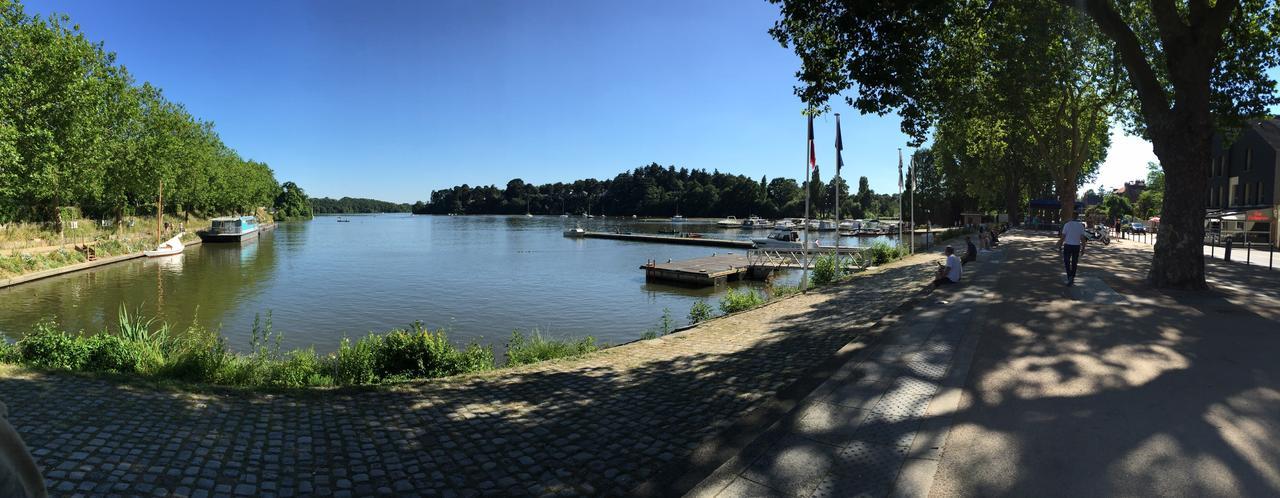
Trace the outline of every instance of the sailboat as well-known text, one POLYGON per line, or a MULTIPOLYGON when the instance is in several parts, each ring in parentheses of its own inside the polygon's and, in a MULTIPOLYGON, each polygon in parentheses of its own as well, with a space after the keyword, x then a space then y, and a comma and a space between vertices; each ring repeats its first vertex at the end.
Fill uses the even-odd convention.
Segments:
POLYGON ((169 256, 182 253, 185 247, 181 240, 182 232, 167 241, 159 244, 163 222, 163 182, 161 181, 159 187, 159 194, 157 204, 157 227, 156 234, 158 245, 155 250, 143 251, 144 256, 149 257, 169 256))

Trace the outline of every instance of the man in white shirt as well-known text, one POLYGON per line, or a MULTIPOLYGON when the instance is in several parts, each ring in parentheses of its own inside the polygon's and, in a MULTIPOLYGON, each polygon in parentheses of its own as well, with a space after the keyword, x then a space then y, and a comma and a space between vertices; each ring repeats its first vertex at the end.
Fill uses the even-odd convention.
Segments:
POLYGON ((1064 279, 1065 284, 1069 286, 1073 285, 1079 259, 1084 252, 1086 241, 1084 224, 1080 220, 1073 219, 1064 224, 1060 232, 1061 236, 1057 244, 1062 253, 1066 275, 1064 279))
POLYGON ((945 247, 945 253, 947 257, 945 266, 940 266, 934 284, 941 285, 957 283, 961 280, 962 268, 962 264, 960 258, 954 254, 954 249, 950 246, 945 247))

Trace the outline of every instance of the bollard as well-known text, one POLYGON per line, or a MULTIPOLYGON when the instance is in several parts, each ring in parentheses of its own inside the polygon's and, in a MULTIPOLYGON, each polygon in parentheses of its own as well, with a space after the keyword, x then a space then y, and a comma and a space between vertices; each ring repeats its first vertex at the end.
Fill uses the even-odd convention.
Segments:
POLYGON ((1246 265, 1251 264, 1251 241, 1248 237, 1247 232, 1245 236, 1246 244, 1246 265))
POLYGON ((1232 239, 1228 238, 1225 243, 1224 255, 1223 260, 1226 261, 1231 261, 1231 251, 1233 243, 1232 239))

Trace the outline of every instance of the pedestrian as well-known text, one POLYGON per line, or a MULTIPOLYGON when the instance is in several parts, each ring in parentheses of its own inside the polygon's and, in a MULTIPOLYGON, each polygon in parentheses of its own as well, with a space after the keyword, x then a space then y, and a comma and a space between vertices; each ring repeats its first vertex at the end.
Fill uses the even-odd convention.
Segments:
POLYGON ((1078 220, 1073 218, 1064 224, 1060 232, 1060 237, 1057 246, 1061 251, 1066 274, 1064 278, 1064 282, 1068 287, 1074 284, 1079 258, 1083 255, 1086 241, 1084 224, 1078 220))

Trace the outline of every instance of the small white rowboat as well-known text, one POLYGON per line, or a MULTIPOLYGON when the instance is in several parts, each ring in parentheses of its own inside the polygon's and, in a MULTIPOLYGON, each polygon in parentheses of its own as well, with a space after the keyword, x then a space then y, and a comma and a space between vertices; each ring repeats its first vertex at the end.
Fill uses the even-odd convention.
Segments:
POLYGON ((158 246, 156 250, 147 251, 143 251, 144 256, 151 257, 165 256, 179 254, 183 252, 185 245, 180 241, 181 233, 158 246))

